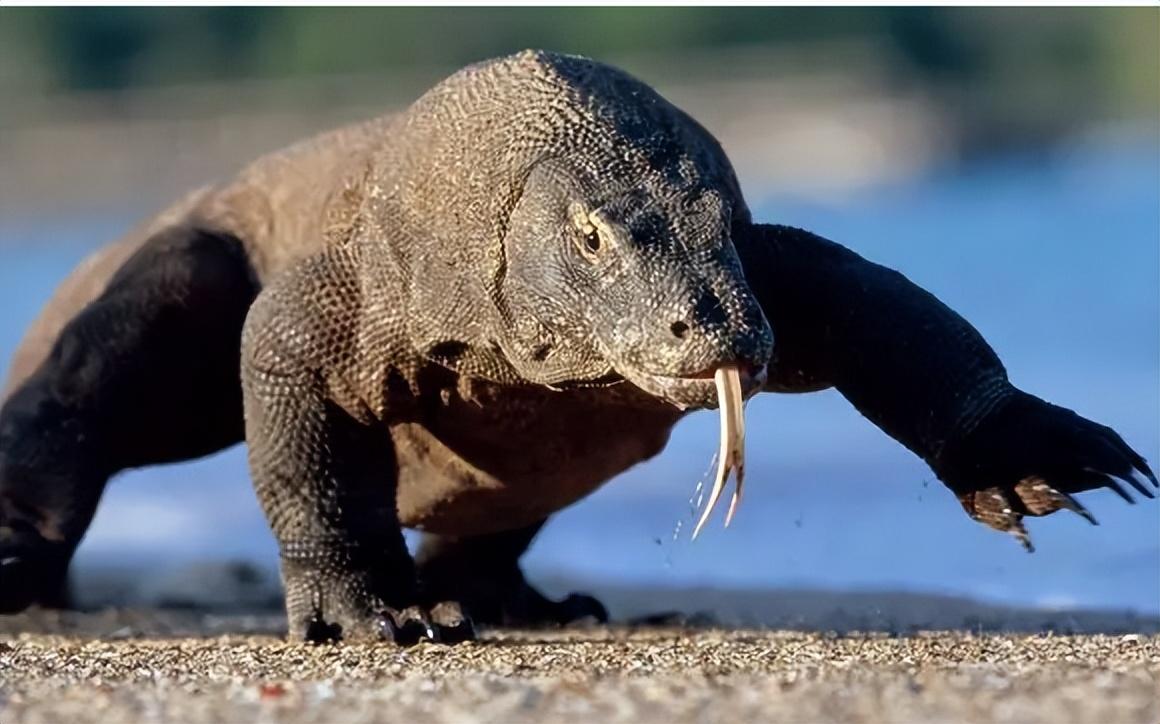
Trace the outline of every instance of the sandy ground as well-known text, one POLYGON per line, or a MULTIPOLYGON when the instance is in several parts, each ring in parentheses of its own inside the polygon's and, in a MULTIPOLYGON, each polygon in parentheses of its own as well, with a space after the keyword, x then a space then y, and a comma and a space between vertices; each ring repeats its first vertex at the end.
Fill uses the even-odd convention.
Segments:
POLYGON ((406 650, 384 645, 306 646, 282 641, 278 616, 249 617, 119 612, 98 614, 44 615, 3 619, 0 628, 0 722, 178 721, 341 722, 398 721, 608 722, 617 721, 841 721, 1160 722, 1160 636, 1145 634, 1100 635, 928 633, 906 634, 834 634, 761 630, 601 627, 549 632, 485 632, 481 641, 449 648, 427 644, 406 650))

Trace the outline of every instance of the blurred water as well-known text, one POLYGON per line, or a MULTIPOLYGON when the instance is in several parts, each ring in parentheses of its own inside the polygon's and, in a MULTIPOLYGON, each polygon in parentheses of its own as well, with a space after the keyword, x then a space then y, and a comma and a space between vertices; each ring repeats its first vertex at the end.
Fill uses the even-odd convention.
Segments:
MULTIPOLYGON (((1059 606, 1104 606, 1160 613, 1160 507, 1154 501, 1130 507, 1108 492, 1089 493, 1084 501, 1103 523, 1097 528, 1064 514, 1029 522, 1039 552, 1028 556, 1013 540, 972 522, 925 466, 865 421, 837 394, 830 392, 801 396, 763 396, 750 404, 747 497, 731 529, 721 530, 719 515, 696 543, 689 543, 689 499, 717 444, 715 413, 696 413, 677 428, 668 451, 553 519, 525 560, 532 573, 572 574, 614 581, 676 585, 788 586, 952 592, 1008 603, 1059 606)), ((972 320, 1002 355, 1017 385, 1115 427, 1150 461, 1160 461, 1160 156, 1154 138, 1133 144, 1075 149, 1045 157, 996 159, 958 172, 850 195, 827 203, 749 192, 759 218, 806 227, 902 271, 972 320)), ((126 473, 112 484, 78 558, 80 566, 126 560, 165 565, 208 557, 241 556, 273 563, 275 548, 249 487, 242 449, 237 448, 201 461, 126 473)), ((75 218, 7 219, 0 222, 0 350, 6 356, 60 278, 93 246, 111 238, 136 220, 129 215, 114 219, 75 218)))

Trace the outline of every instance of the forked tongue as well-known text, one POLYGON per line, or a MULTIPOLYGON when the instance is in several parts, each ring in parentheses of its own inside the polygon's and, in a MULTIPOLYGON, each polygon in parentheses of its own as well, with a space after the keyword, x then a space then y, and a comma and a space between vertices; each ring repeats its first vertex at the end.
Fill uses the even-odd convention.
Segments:
POLYGON ((743 401, 738 368, 732 364, 717 369, 714 378, 717 390, 720 419, 720 446, 718 456, 718 468, 708 501, 692 534, 692 539, 696 538, 720 499, 730 472, 735 473, 735 486, 724 524, 729 525, 739 503, 743 488, 744 472, 744 424, 743 401))

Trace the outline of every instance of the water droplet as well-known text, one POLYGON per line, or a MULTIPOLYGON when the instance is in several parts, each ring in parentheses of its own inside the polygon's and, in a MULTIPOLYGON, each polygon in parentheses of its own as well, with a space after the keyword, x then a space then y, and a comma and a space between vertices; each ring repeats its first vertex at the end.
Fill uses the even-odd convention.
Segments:
MULTIPOLYGON (((695 519, 698 512, 704 502, 705 492, 705 484, 709 477, 715 471, 717 460, 717 453, 715 452, 712 457, 708 466, 697 481, 693 492, 688 501, 689 505, 688 518, 691 521, 695 519)), ((678 519, 675 524, 672 535, 672 540, 677 541, 683 526, 683 520, 678 519)))
POLYGON ((694 518, 704 502, 705 488, 705 483, 716 467, 718 457, 718 453, 714 452, 708 466, 698 480, 695 487, 693 494, 689 499, 690 509, 689 515, 690 519, 694 518))

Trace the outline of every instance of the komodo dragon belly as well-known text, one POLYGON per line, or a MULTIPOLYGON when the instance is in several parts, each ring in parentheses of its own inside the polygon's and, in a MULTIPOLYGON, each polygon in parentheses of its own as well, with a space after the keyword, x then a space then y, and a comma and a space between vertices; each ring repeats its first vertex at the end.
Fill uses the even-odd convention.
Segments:
POLYGON ((617 474, 660 452, 681 412, 646 397, 626 384, 613 395, 608 389, 559 392, 544 388, 516 388, 474 383, 466 397, 456 390, 443 390, 437 401, 429 400, 421 422, 400 423, 390 428, 399 460, 398 508, 402 525, 448 535, 471 535, 507 530, 532 524, 585 496, 617 474))

